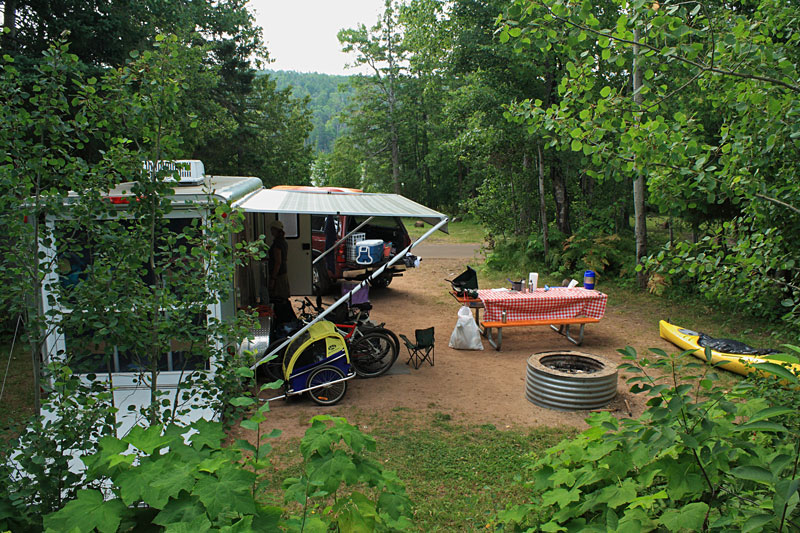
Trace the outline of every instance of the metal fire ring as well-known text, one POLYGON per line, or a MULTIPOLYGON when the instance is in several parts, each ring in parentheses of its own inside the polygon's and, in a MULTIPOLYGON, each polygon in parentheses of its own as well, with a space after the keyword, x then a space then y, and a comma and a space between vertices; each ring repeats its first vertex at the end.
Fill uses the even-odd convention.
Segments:
POLYGON ((601 356, 575 351, 551 351, 536 353, 529 357, 527 365, 526 399, 539 406, 562 411, 587 410, 603 408, 616 396, 618 375, 617 366, 607 359, 601 356))

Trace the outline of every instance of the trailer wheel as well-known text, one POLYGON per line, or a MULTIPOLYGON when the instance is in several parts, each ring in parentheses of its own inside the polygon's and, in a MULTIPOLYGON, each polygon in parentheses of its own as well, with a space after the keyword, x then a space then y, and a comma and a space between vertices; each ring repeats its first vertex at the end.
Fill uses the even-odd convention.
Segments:
POLYGON ((344 380, 345 376, 343 372, 338 368, 333 366, 323 366, 314 370, 310 375, 308 381, 308 387, 313 389, 308 391, 309 395, 314 402, 321 405, 333 405, 342 399, 346 393, 347 385, 347 381, 339 381, 344 380), (332 382, 338 381, 336 384, 332 382))

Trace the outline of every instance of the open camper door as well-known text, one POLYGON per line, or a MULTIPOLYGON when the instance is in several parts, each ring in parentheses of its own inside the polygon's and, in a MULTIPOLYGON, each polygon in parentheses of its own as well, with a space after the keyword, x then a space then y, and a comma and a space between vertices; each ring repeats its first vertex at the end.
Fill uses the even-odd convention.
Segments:
MULTIPOLYGON (((287 261, 288 274, 291 291, 291 296, 312 295, 312 247, 311 216, 307 214, 295 213, 266 213, 268 228, 270 222, 277 219, 283 223, 288 248, 287 261)), ((271 247, 272 239, 271 234, 267 232, 267 242, 271 247)))

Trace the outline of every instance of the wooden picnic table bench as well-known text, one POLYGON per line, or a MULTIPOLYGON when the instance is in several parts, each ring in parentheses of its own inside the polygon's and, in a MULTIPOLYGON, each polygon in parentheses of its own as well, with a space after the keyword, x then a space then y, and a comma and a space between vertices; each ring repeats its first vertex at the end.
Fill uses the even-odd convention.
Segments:
POLYGON ((607 296, 597 291, 588 291, 582 288, 572 289, 558 287, 549 290, 539 289, 530 293, 509 290, 505 295, 501 291, 489 290, 478 291, 478 298, 459 296, 452 290, 451 295, 463 305, 470 307, 474 312, 476 322, 492 347, 499 351, 502 343, 502 330, 507 327, 548 326, 574 344, 579 346, 583 341, 585 324, 599 322, 604 313, 607 296), (581 324, 577 338, 571 334, 570 325, 581 324), (480 319, 480 309, 486 309, 484 320, 480 319), (492 334, 493 328, 497 330, 496 341, 492 334), (571 312, 580 316, 570 316, 571 312))

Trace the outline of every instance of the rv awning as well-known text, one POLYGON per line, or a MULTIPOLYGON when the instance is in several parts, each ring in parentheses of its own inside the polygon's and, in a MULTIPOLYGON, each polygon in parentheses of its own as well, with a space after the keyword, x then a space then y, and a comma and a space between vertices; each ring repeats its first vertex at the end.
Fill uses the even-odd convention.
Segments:
MULTIPOLYGON (((446 215, 435 211, 397 194, 320 192, 266 189, 262 189, 236 203, 236 207, 248 212, 289 213, 320 215, 334 214, 385 217, 383 216, 417 218, 434 225, 445 219, 446 215)), ((446 223, 439 229, 447 234, 446 223)))

